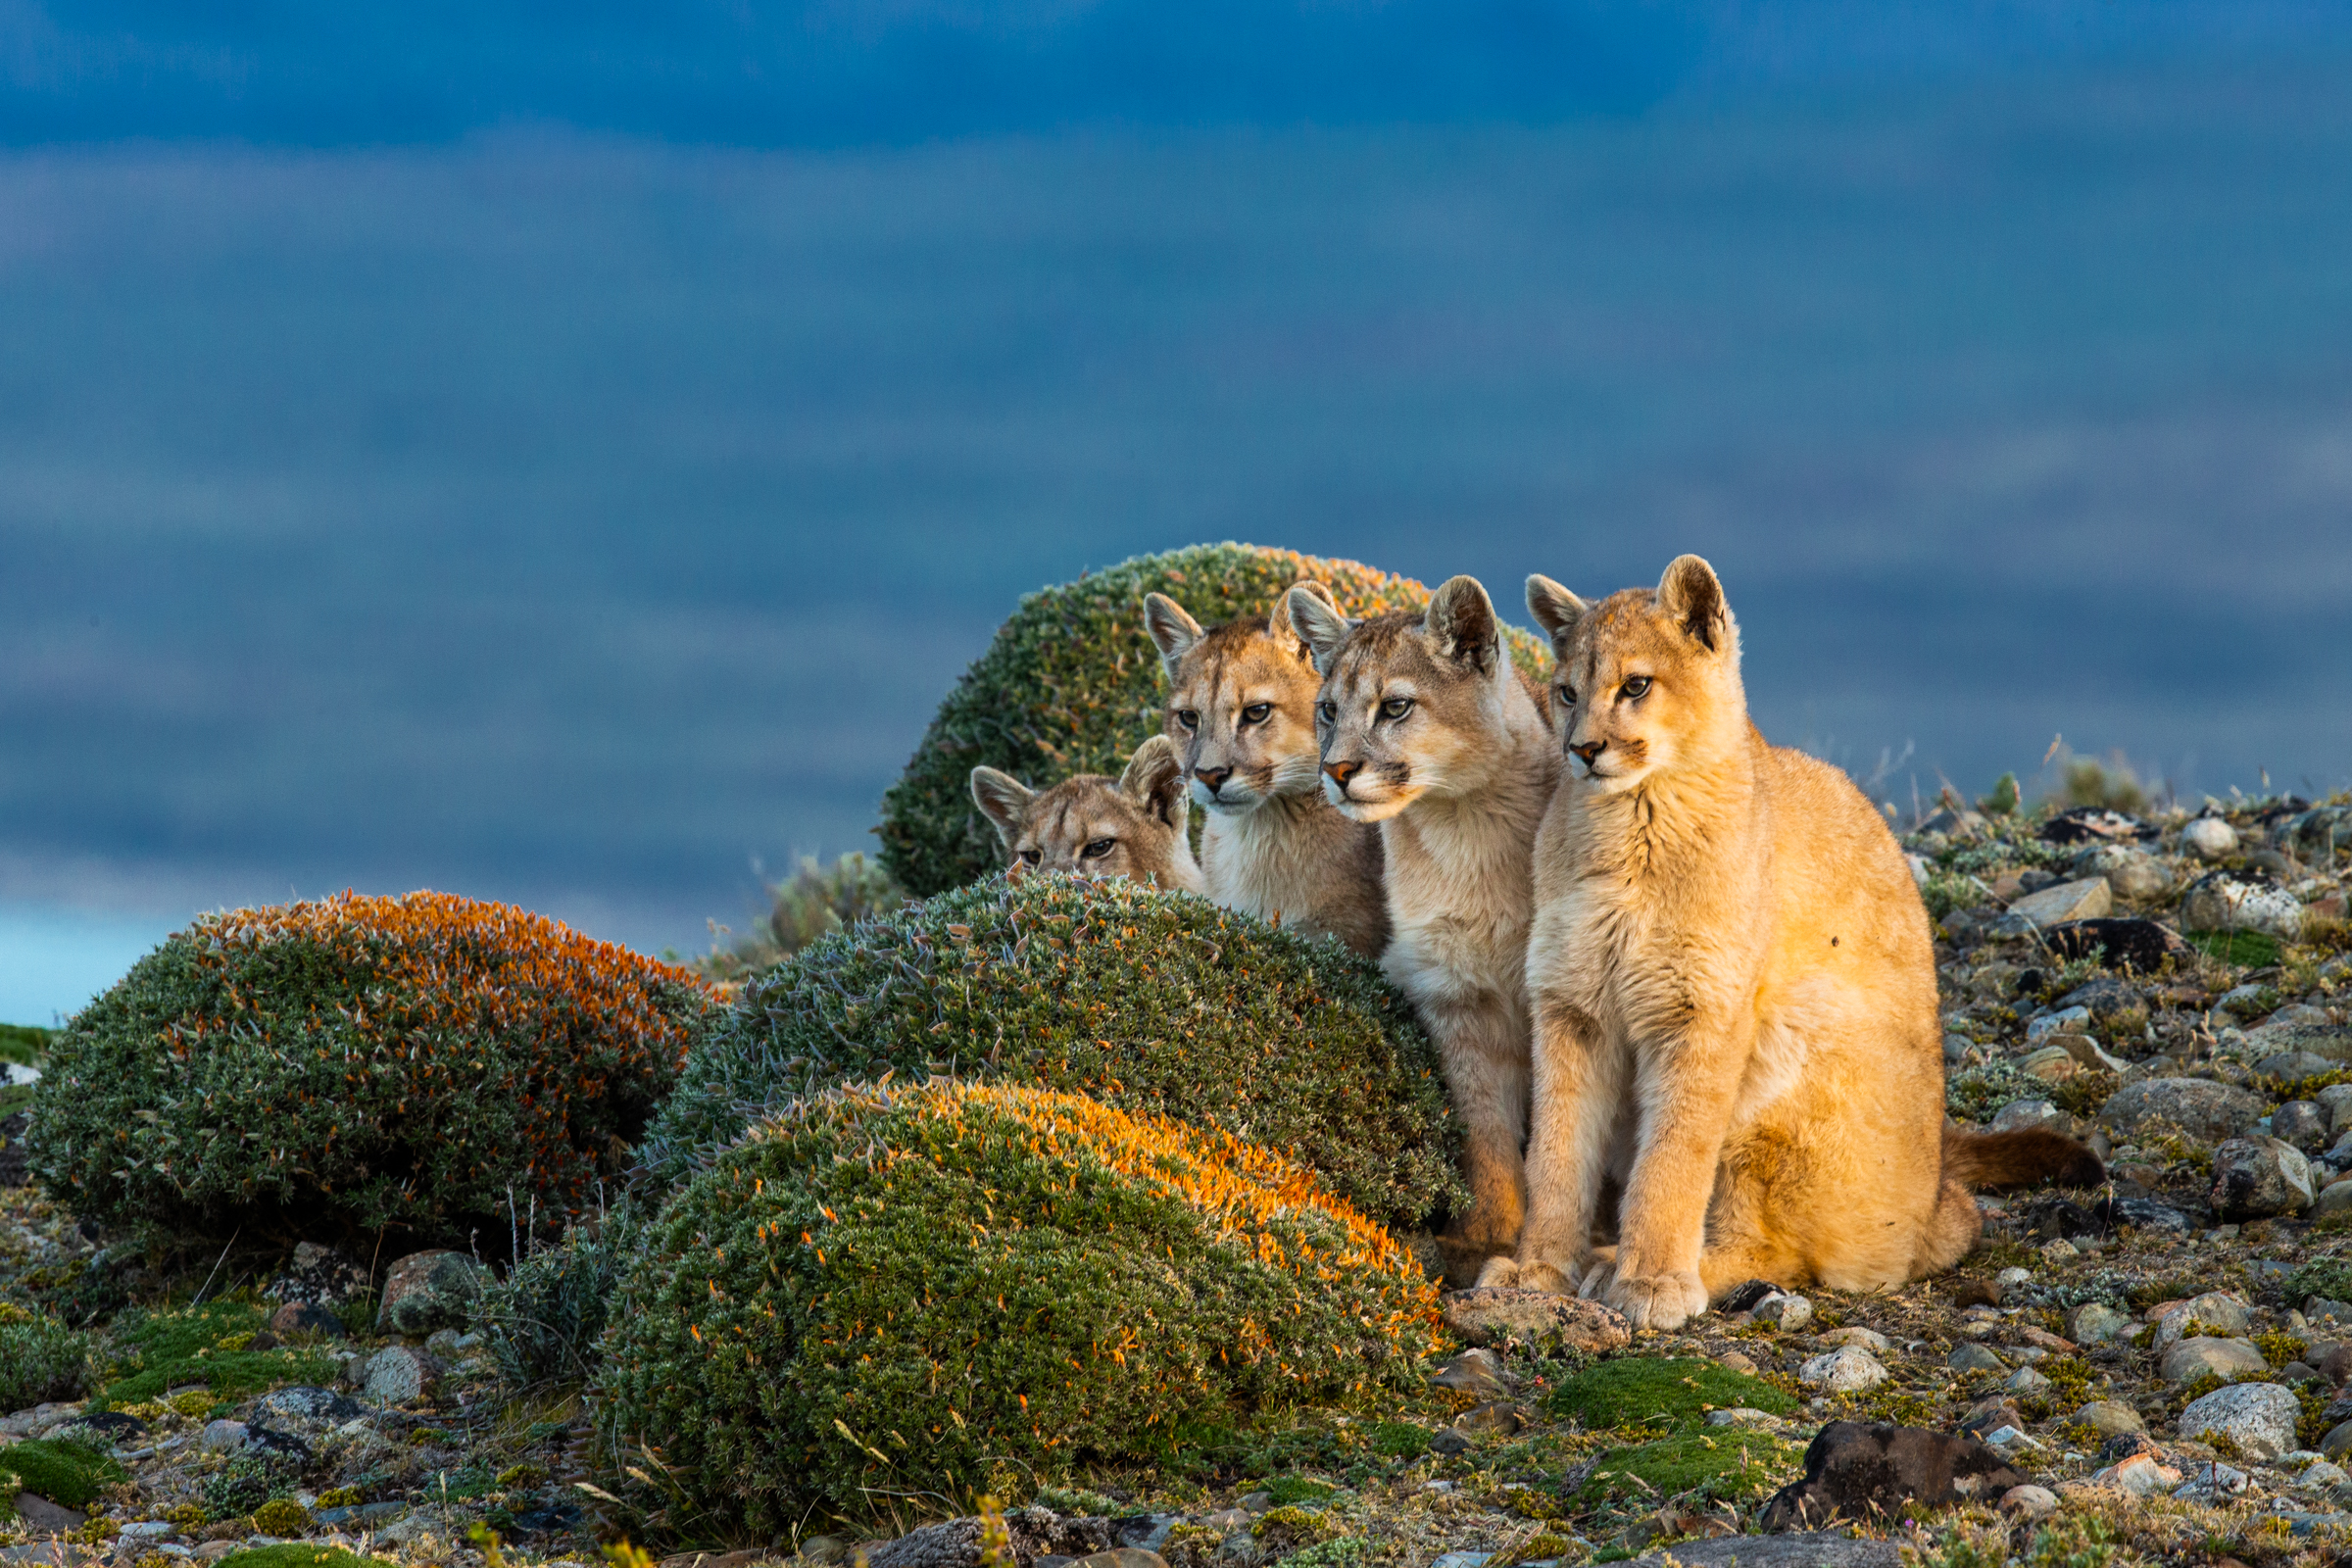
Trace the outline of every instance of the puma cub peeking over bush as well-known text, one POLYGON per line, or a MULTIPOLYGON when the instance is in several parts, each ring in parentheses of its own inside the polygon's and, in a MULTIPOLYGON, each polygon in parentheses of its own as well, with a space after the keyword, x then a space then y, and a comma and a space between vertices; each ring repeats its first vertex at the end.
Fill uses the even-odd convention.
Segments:
POLYGON ((1011 863, 1101 878, 1121 876, 1195 893, 1202 892, 1202 880, 1189 842, 1189 808, 1176 750, 1165 736, 1154 736, 1138 748, 1118 780, 1096 774, 1077 774, 1040 793, 996 768, 974 767, 969 782, 975 802, 996 827, 1011 863))
MULTIPOLYGON (((1320 681, 1311 651, 1291 623, 1284 600, 1264 618, 1242 616, 1205 632, 1176 601, 1155 591, 1145 598, 1145 623, 1168 673, 1165 731, 1205 818, 1200 857, 1206 895, 1213 902, 1314 935, 1333 934, 1359 954, 1377 958, 1390 940, 1378 829, 1343 815, 1322 795, 1314 710, 1320 681)), ((1302 582, 1296 589, 1333 605, 1331 592, 1320 583, 1302 582)))
POLYGON ((1337 808, 1356 821, 1380 824, 1392 938, 1382 967, 1413 1004, 1439 1049, 1449 1092, 1467 1136, 1463 1171, 1476 1204, 1446 1241, 1450 1270, 1514 1247, 1524 1209, 1522 1152, 1528 1116, 1530 1027, 1524 977, 1531 910, 1530 845, 1559 771, 1559 754, 1535 698, 1508 660, 1491 601, 1477 580, 1459 575, 1438 588, 1424 614, 1400 612, 1351 622, 1314 594, 1294 588, 1287 597, 1290 619, 1310 645, 1323 679, 1317 710, 1324 790, 1337 808))
POLYGON ((1490 1264, 1483 1282, 1597 1296, 1641 1325, 1671 1329, 1748 1278, 1865 1292, 1955 1263, 1980 1235, 1970 1184, 2102 1180, 2100 1162, 2083 1147, 2047 1131, 1990 1135, 1946 1131, 1934 952, 1926 913, 1889 829, 1842 771, 1797 752, 1767 745, 1747 718, 1738 626, 1708 563, 1690 555, 1671 563, 1656 590, 1627 589, 1592 606, 1544 576, 1529 579, 1527 601, 1555 647, 1554 717, 1569 762, 1544 819, 1535 854, 1536 912, 1526 967, 1534 1015, 1535 1114, 1528 1159, 1530 1209, 1515 1262, 1490 1264), (1621 1190, 1615 1249, 1592 1246, 1604 1181, 1621 1190))

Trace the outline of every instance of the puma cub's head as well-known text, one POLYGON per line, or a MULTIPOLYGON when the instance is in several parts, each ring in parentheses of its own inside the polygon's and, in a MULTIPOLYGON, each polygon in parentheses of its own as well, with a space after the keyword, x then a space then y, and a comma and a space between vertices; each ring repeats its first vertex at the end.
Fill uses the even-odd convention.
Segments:
POLYGON ((1077 775, 1037 793, 1005 773, 986 766, 973 768, 970 782, 974 800, 996 827, 1012 863, 1101 878, 1121 876, 1156 882, 1160 887, 1200 891, 1200 877, 1190 848, 1184 786, 1174 746, 1163 736, 1154 736, 1138 749, 1118 780, 1092 774, 1077 775))
MULTIPOLYGON (((1165 734, 1177 750, 1193 798, 1211 812, 1240 815, 1276 797, 1313 794, 1320 763, 1313 710, 1320 681, 1311 651, 1290 620, 1287 594, 1265 618, 1243 616, 1206 632, 1170 597, 1152 592, 1145 600, 1145 623, 1165 664, 1170 689, 1164 715, 1165 734)), ((1334 607, 1330 591, 1319 583, 1301 582, 1293 589, 1334 607)))
POLYGON ((1473 578, 1458 575, 1437 589, 1425 613, 1395 612, 1359 621, 1347 619, 1329 603, 1294 588, 1287 599, 1291 621, 1308 642, 1323 679, 1316 711, 1325 795, 1348 817, 1368 823, 1392 817, 1425 795, 1466 792, 1482 782, 1504 735, 1504 684, 1516 679, 1502 649, 1499 623, 1484 588, 1473 578))
POLYGON ((1562 742, 1571 776, 1604 791, 1624 790, 1660 771, 1710 760, 1744 741, 1746 712, 1740 673, 1739 633, 1720 583, 1707 561, 1686 554, 1671 563, 1656 589, 1625 589, 1592 605, 1544 576, 1531 576, 1526 587, 1530 612, 1550 638, 1556 662, 1549 699, 1551 721, 1562 742))

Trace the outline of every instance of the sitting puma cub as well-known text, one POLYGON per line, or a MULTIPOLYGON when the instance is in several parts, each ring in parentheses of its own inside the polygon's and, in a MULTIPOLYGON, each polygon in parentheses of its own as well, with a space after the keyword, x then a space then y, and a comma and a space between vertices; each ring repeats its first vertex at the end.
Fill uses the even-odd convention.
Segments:
MULTIPOLYGON (((1329 933, 1362 955, 1377 957, 1390 940, 1378 829, 1344 816, 1323 797, 1314 715, 1319 677, 1311 651, 1290 622, 1285 600, 1265 618, 1243 616, 1205 632, 1171 597, 1152 592, 1145 600, 1145 623, 1165 663, 1169 687, 1164 722, 1205 819, 1200 858, 1208 899, 1312 935, 1329 933)), ((1297 588, 1332 605, 1328 588, 1304 581, 1297 588)))
POLYGON ((1413 1003, 1439 1049, 1452 1102, 1466 1131, 1465 1175, 1477 1204, 1446 1245, 1453 1267, 1513 1248, 1523 1213, 1522 1147, 1528 1115, 1530 1028, 1523 976, 1532 903, 1530 865, 1532 838, 1559 772, 1559 754, 1534 697, 1509 662, 1491 601, 1476 580, 1461 575, 1439 587, 1423 615, 1401 612, 1351 622, 1311 592, 1291 590, 1289 616, 1312 647, 1323 679, 1317 712, 1325 793, 1351 819, 1380 824, 1393 936, 1382 967, 1413 1003))
POLYGON ((1117 781, 1096 774, 1077 774, 1042 792, 1034 792, 1009 775, 988 766, 974 767, 969 782, 975 802, 996 827, 1012 863, 1101 878, 1123 877, 1153 882, 1163 888, 1200 893, 1203 884, 1189 842, 1189 808, 1176 750, 1165 736, 1153 736, 1137 749, 1117 781))
POLYGON ((1528 1161, 1530 1211, 1515 1264, 1490 1265, 1483 1282, 1597 1295, 1641 1325, 1671 1329, 1749 1278, 1861 1291, 1889 1287, 1957 1261, 1976 1241, 1981 1221, 1967 1183, 2103 1179, 2099 1161, 2083 1147, 2047 1132, 1982 1135, 1944 1131, 1943 1062, 1930 924, 1900 851, 1880 815, 1840 770, 1794 751, 1768 746, 1748 720, 1740 675, 1739 631, 1715 572, 1701 558, 1680 557, 1654 590, 1625 590, 1592 606, 1543 576, 1529 579, 1528 605, 1554 643, 1554 713, 1570 763, 1543 821, 1535 861, 1537 910, 1526 971, 1535 1017, 1535 1117, 1528 1161), (1591 1245, 1604 1180, 1622 1189, 1614 1255, 1591 1245))

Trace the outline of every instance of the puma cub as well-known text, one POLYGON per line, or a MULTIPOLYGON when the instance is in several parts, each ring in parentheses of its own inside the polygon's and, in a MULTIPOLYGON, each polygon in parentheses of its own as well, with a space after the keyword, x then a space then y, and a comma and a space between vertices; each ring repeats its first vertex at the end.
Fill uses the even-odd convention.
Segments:
POLYGON ((1980 1234, 1969 1183, 2102 1179, 2097 1158, 2055 1133, 1981 1135, 1944 1131, 1943 1066, 1930 922, 1887 826, 1840 770, 1794 751, 1768 746, 1747 718, 1738 628, 1716 574, 1703 559, 1682 556, 1653 590, 1626 590, 1591 606, 1543 576, 1529 579, 1528 603, 1555 648, 1554 717, 1569 764, 1544 816, 1534 856, 1537 908, 1527 963, 1535 1024, 1535 1113, 1528 1161, 1531 1205, 1515 1262, 1490 1265, 1484 1282, 1599 1296, 1641 1325, 1671 1329, 1749 1278, 1860 1291, 1890 1287, 1957 1261, 1980 1234), (1621 1192, 1614 1251, 1592 1246, 1604 1182, 1621 1192))
POLYGON ((1447 1242, 1454 1262, 1508 1251, 1518 1236, 1524 1205, 1522 1151, 1528 1113, 1530 1028, 1523 979, 1531 912, 1530 844, 1560 768, 1558 752, 1535 698, 1509 662, 1492 602, 1476 580, 1458 575, 1436 590, 1424 615, 1401 612, 1350 622, 1322 598, 1295 588, 1287 597, 1290 619, 1309 643, 1324 678, 1317 707, 1323 789, 1348 818, 1380 824, 1392 936, 1382 967, 1415 1006, 1439 1048, 1451 1099, 1466 1131, 1464 1173, 1477 1202, 1447 1242))
POLYGON ((1189 808, 1176 750, 1165 736, 1153 736, 1136 750, 1118 780, 1093 774, 1077 774, 1044 791, 1034 792, 1009 775, 988 766, 974 767, 969 781, 974 801, 997 828, 1011 863, 1101 878, 1126 877, 1198 894, 1203 882, 1189 844, 1189 808))
MULTIPOLYGON (((1243 616, 1206 631, 1169 596, 1152 592, 1145 600, 1145 623, 1165 664, 1169 688, 1164 722, 1196 800, 1206 812, 1200 858, 1209 900, 1310 934, 1333 934, 1359 954, 1377 958, 1389 940, 1379 831, 1341 814, 1322 795, 1314 710, 1320 681, 1311 651, 1292 625, 1284 600, 1265 618, 1243 616)), ((1303 582, 1297 589, 1331 605, 1330 591, 1319 583, 1303 582)))

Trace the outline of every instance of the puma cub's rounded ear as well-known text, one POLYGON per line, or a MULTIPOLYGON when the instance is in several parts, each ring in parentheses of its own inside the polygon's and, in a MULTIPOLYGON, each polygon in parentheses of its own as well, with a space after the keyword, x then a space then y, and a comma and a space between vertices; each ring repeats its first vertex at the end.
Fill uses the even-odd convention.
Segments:
POLYGON ((1720 650, 1727 639, 1731 618, 1723 589, 1713 567, 1701 557, 1687 553, 1670 563, 1658 586, 1656 597, 1660 609, 1688 633, 1711 650, 1720 650))
POLYGON ((1148 738, 1132 755, 1118 782, 1121 793, 1163 822, 1176 826, 1179 820, 1177 813, 1186 789, 1181 760, 1172 741, 1164 733, 1148 738))
POLYGON ((1269 636, 1309 663, 1314 662, 1314 652, 1311 644, 1291 618, 1289 611, 1289 595, 1295 593, 1310 595, 1320 600, 1336 615, 1341 613, 1334 595, 1326 585, 1312 580, 1300 580, 1277 600, 1268 616, 1269 636))
POLYGON ((996 827, 1009 851, 1028 806, 1035 793, 1010 775, 984 765, 973 768, 970 777, 970 789, 977 806, 996 827))
POLYGON ((1168 674, 1173 679, 1181 661, 1202 635, 1201 627, 1181 606, 1164 593, 1152 592, 1144 597, 1144 618, 1147 632, 1159 652, 1168 674))
POLYGON ((1499 655, 1500 627, 1486 590, 1475 578, 1459 574, 1444 583, 1433 595, 1423 624, 1445 658, 1490 672, 1499 655))
POLYGON ((1588 604, 1559 583, 1540 574, 1532 574, 1526 580, 1526 600, 1531 614, 1550 639, 1556 655, 1561 651, 1590 608, 1588 604))
POLYGON ((1286 593, 1282 602, 1289 623, 1309 647, 1318 673, 1328 676, 1340 649, 1356 623, 1341 614, 1335 605, 1304 587, 1295 587, 1286 593))

